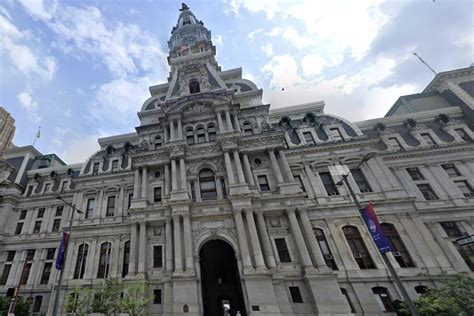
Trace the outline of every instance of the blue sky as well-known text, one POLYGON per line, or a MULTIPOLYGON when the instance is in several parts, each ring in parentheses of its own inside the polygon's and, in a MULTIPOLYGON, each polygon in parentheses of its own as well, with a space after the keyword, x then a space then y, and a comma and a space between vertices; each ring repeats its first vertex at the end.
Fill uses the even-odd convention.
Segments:
MULTIPOLYGON (((216 0, 198 1, 186 2, 196 16, 211 30, 219 64, 223 70, 242 66, 244 75, 264 90, 264 101, 278 107, 320 100, 326 101, 326 112, 343 116, 354 121, 383 116, 400 95, 421 91, 434 76, 411 53, 416 50, 437 72, 469 66, 473 61, 474 2, 467 0, 388 0, 320 0, 216 0)), ((44 153, 55 152, 68 163, 82 162, 98 148, 97 138, 133 131, 139 123, 136 113, 149 94, 148 86, 165 82, 168 75, 167 41, 178 17, 181 1, 151 1, 113 0, 101 1, 7 0, 0 3, 0 103, 16 120, 15 144, 19 146, 31 144, 40 124, 43 131, 35 146, 44 153)))

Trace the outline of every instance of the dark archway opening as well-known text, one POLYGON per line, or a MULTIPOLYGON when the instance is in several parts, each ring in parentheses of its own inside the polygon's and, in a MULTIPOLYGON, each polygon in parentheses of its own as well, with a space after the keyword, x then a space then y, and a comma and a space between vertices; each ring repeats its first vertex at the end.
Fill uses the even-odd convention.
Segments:
POLYGON ((242 290, 235 253, 231 246, 222 240, 212 240, 205 243, 201 249, 200 254, 202 290, 202 294, 204 310, 204 315, 209 316, 226 316, 228 315, 235 316, 238 310, 242 316, 247 316, 244 303, 242 290))

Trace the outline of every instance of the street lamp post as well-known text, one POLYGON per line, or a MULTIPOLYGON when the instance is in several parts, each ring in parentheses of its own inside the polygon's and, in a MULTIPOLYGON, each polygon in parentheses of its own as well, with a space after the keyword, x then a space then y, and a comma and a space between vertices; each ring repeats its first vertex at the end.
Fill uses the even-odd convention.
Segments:
MULTIPOLYGON (((68 249, 66 245, 64 252, 63 265, 59 271, 59 278, 58 283, 56 287, 55 298, 52 313, 53 316, 56 316, 57 314, 58 303, 61 289, 62 281, 62 277, 64 269, 64 264, 66 261, 68 249)), ((71 237, 71 235, 74 215, 75 211, 79 214, 83 214, 83 212, 75 207, 75 205, 70 203, 62 198, 61 196, 57 195, 54 197, 62 201, 67 205, 71 207, 71 212, 69 225, 68 229, 69 235, 68 244, 71 237)))
MULTIPOLYGON (((409 296, 397 273, 392 264, 388 258, 386 252, 380 252, 384 262, 393 278, 397 286, 401 293, 404 300, 409 306, 411 312, 413 316, 420 316, 413 302, 409 296)), ((350 170, 347 174, 343 175, 341 180, 335 185, 339 187, 343 183, 347 186, 348 190, 358 209, 360 217, 363 217, 363 209, 354 191, 347 178, 351 174, 350 170)), ((355 169, 358 169, 362 164, 375 156, 374 151, 365 155, 359 164, 357 165, 355 169)), ((364 224, 366 222, 363 220, 364 224)), ((377 250, 379 248, 376 246, 377 250)))

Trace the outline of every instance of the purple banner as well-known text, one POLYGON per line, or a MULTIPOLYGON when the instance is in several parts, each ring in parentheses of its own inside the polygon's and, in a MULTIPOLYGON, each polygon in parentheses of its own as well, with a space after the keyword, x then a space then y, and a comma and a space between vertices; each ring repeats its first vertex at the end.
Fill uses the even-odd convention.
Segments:
POLYGON ((63 232, 63 235, 58 252, 57 258, 56 259, 55 266, 57 270, 61 270, 63 266, 64 263, 65 253, 68 243, 69 238, 69 234, 65 232, 63 232))
POLYGON ((384 234, 378 220, 374 210, 373 206, 370 202, 362 211, 362 215, 364 220, 375 243, 377 247, 381 253, 385 253, 393 251, 393 249, 389 241, 384 234))

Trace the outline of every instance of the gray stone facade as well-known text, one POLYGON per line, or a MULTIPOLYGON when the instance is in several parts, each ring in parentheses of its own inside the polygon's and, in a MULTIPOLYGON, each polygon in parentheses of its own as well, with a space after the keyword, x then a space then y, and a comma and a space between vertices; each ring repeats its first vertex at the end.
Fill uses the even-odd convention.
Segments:
POLYGON ((169 42, 170 77, 167 83, 150 87, 151 94, 138 113, 141 123, 133 133, 99 139, 100 149, 82 164, 66 165, 59 160, 46 166, 39 162, 43 156, 30 146, 6 150, 0 166, 0 294, 18 285, 25 265, 29 270, 21 287, 21 296, 43 299, 35 315, 47 314, 51 310, 53 290, 58 278, 51 250, 58 248, 61 230, 68 226, 72 209, 54 197, 58 194, 84 212, 73 216, 73 230, 65 267, 59 305, 63 306, 65 294, 78 287, 100 287, 106 278, 117 278, 124 283, 144 279, 158 298, 148 306, 148 315, 220 315, 210 307, 227 300, 244 315, 389 315, 390 302, 401 298, 349 195, 347 187, 333 185, 341 179, 334 166, 353 171, 348 179, 363 204, 372 202, 396 251, 388 256, 413 299, 424 287, 434 287, 441 274, 472 273, 474 266, 474 246, 460 248, 453 241, 461 236, 474 234, 474 171, 473 94, 466 92, 474 81, 474 67, 438 74, 412 105, 400 99, 384 118, 353 122, 324 112, 324 101, 272 110, 262 102, 262 90, 249 80, 243 79, 241 68, 222 71, 217 63, 210 33, 188 8, 184 6, 169 42), (234 280, 220 278, 220 270, 236 265, 234 280), (376 156, 354 169, 368 152, 376 152, 376 156), (224 297, 213 296, 220 286, 231 292, 224 297), (212 249, 229 250, 233 255, 220 257, 212 249), (208 265, 216 265, 215 275, 209 272, 208 265), (211 261, 219 257, 223 266, 211 261))

